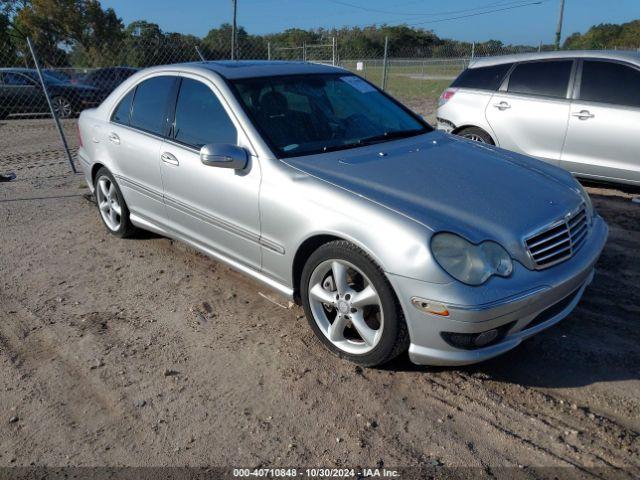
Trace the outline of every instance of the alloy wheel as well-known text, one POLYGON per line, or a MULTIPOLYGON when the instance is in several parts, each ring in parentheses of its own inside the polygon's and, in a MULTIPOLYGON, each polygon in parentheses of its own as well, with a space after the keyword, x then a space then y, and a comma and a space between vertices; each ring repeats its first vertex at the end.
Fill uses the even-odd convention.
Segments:
POLYGON ((114 183, 106 176, 101 176, 98 180, 97 184, 96 195, 98 205, 102 218, 109 229, 115 232, 120 228, 122 220, 122 209, 114 183))
POLYGON ((384 325, 384 317, 380 296, 367 276, 351 263, 343 260, 331 259, 320 263, 311 274, 309 286, 309 302, 315 322, 323 334, 334 346, 349 354, 366 354, 377 346, 382 336, 384 325))
POLYGON ((58 118, 67 118, 71 116, 73 112, 73 109, 71 104, 66 98, 62 97, 54 97, 52 101, 53 108, 58 118))
POLYGON ((463 138, 466 138, 470 140, 482 143, 486 143, 484 139, 479 135, 474 133, 468 133, 470 134, 465 134, 464 133, 463 138))

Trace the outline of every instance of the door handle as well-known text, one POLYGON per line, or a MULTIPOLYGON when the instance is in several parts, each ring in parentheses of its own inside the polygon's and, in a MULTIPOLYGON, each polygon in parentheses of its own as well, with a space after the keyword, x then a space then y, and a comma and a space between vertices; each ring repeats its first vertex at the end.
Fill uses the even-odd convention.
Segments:
POLYGON ((508 102, 502 101, 498 103, 493 105, 496 108, 502 111, 503 111, 512 107, 511 106, 508 102))
POLYGON ((172 154, 167 152, 163 152, 161 156, 161 160, 165 163, 176 166, 180 165, 178 159, 172 154))
POLYGON ((117 134, 112 132, 112 133, 109 134, 108 138, 110 142, 117 145, 120 144, 120 138, 117 134))
POLYGON ((590 111, 586 110, 581 110, 583 111, 571 113, 573 114, 571 115, 578 118, 581 120, 585 120, 596 117, 590 111))

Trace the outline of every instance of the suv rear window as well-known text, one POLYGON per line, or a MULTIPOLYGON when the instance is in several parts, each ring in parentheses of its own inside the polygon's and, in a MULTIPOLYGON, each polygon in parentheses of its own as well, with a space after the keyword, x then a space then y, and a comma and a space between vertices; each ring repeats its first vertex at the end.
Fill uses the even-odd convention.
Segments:
POLYGON ((509 79, 508 92, 529 95, 534 95, 558 98, 566 98, 573 60, 565 60, 555 61, 550 61, 530 62, 517 65, 511 74, 509 79))
POLYGON ((473 68, 467 69, 452 83, 451 87, 458 88, 468 88, 494 91, 499 88, 506 74, 511 67, 513 63, 504 64, 487 67, 473 68))

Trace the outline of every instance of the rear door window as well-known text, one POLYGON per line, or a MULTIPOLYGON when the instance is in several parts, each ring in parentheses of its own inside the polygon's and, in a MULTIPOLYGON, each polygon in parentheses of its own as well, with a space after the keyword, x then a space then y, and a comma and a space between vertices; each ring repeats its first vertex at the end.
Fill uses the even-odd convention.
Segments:
POLYGON ((542 96, 556 98, 566 98, 573 62, 572 60, 557 60, 552 61, 530 62, 517 65, 509 77, 508 92, 520 94, 542 96))
POLYGON ((637 107, 640 107, 640 71, 628 66, 613 62, 584 60, 583 65, 579 100, 637 107))
POLYGON ((175 132, 174 137, 176 141, 195 148, 200 148, 206 144, 214 143, 225 144, 236 144, 238 135, 235 127, 221 103, 211 89, 204 83, 184 77, 181 84, 175 111, 175 132))
POLYGON ((168 100, 174 87, 175 77, 167 76, 159 76, 144 81, 137 86, 130 115, 130 126, 155 134, 163 136, 166 130, 167 120, 166 122, 168 100))
POLYGON ((452 83, 451 87, 458 88, 467 88, 494 91, 498 89, 512 65, 512 63, 493 66, 467 69, 452 83))

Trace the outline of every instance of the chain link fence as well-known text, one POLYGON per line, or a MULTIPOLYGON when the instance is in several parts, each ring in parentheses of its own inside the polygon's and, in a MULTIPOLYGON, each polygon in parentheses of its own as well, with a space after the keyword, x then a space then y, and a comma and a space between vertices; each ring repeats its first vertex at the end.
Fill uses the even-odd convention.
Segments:
MULTIPOLYGON (((130 26, 120 39, 89 47, 84 47, 71 41, 51 45, 43 38, 35 39, 32 52, 26 38, 15 38, 0 47, 0 172, 32 169, 42 162, 51 162, 64 168, 76 149, 75 119, 81 110, 98 105, 121 83, 140 69, 156 65, 207 60, 225 60, 231 57, 231 40, 214 42, 188 35, 168 34, 150 28, 146 25, 130 26), (57 129, 56 119, 60 119, 62 139, 57 129), (64 138, 68 139, 69 149, 65 147, 64 138), (41 68, 38 73, 36 59, 41 68)), ((421 46, 404 44, 390 40, 387 49, 372 44, 365 38, 346 41, 329 35, 320 42, 282 45, 260 37, 240 38, 236 48, 236 59, 307 61, 339 66, 358 74, 389 92, 429 120, 434 117, 438 97, 474 57, 509 54, 552 49, 548 44, 535 47, 513 47, 494 42, 421 46)))

